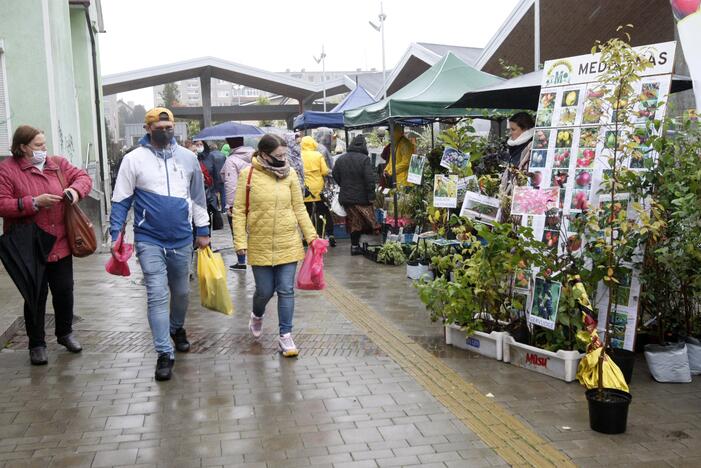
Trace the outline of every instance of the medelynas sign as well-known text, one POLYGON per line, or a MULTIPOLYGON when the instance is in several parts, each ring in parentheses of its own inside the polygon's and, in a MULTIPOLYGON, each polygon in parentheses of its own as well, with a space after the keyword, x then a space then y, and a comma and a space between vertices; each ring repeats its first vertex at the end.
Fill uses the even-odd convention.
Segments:
MULTIPOLYGON (((599 61, 600 53, 577 56, 563 59, 545 61, 544 68, 542 87, 548 87, 592 82, 597 80, 599 75, 605 71, 605 66, 599 61)), ((644 71, 640 76, 648 76, 672 73, 676 46, 676 42, 661 43, 638 47, 634 49, 646 56, 653 66, 644 71)))

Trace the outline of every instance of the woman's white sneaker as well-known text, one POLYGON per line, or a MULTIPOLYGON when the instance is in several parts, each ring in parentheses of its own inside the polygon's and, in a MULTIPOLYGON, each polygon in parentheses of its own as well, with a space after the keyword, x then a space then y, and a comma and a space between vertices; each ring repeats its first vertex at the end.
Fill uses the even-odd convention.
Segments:
POLYGON ((259 338, 262 333, 262 329, 263 317, 258 317, 251 313, 249 321, 249 329, 254 338, 259 338))
POLYGON ((280 335, 278 339, 278 344, 279 350, 284 357, 293 357, 298 356, 299 352, 291 336, 291 333, 285 333, 287 334, 280 335))

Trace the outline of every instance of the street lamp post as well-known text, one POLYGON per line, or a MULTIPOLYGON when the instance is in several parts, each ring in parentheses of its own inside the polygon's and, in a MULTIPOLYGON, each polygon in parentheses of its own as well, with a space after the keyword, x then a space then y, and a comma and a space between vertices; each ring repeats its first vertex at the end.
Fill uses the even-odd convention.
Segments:
POLYGON ((380 1, 381 11, 378 17, 380 25, 377 25, 370 20, 369 23, 373 29, 381 33, 382 55, 382 63, 383 81, 384 99, 387 99, 386 76, 385 53, 385 21, 387 16, 384 12, 383 7, 383 3, 384 2, 380 1))
POLYGON ((325 65, 325 61, 326 55, 324 50, 324 46, 322 44, 322 49, 320 57, 312 56, 317 64, 322 63, 322 73, 323 95, 323 111, 325 112, 327 111, 326 96, 326 84, 325 65))

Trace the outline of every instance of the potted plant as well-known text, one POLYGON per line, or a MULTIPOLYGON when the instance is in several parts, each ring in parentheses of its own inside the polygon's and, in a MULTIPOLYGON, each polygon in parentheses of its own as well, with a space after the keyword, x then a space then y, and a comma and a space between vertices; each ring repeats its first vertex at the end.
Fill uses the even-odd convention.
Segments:
POLYGON ((471 228, 485 242, 480 242, 474 234, 466 234, 468 240, 462 244, 459 251, 442 257, 453 274, 452 279, 440 276, 433 281, 419 281, 416 285, 420 297, 430 312, 432 320, 442 320, 446 327, 446 342, 501 360, 503 349, 504 329, 511 320, 513 305, 513 285, 511 277, 520 264, 527 263, 539 264, 540 260, 535 252, 539 245, 534 239, 530 228, 497 223, 493 227, 478 223, 471 228))
POLYGON ((606 199, 597 207, 583 206, 586 216, 584 254, 591 263, 592 280, 601 281, 605 293, 606 313, 604 342, 599 346, 591 346, 590 352, 598 352, 596 367, 596 384, 585 392, 589 407, 590 425, 593 430, 606 433, 620 433, 626 430, 628 407, 632 398, 625 383, 619 385, 627 391, 617 388, 608 388, 604 379, 606 363, 610 358, 614 320, 619 302, 619 287, 631 270, 628 266, 635 264, 641 246, 658 237, 664 223, 660 217, 660 209, 653 199, 648 205, 641 199, 629 198, 627 203, 629 210, 617 206, 617 195, 622 192, 634 195, 634 187, 642 183, 643 174, 629 169, 626 163, 637 147, 632 138, 622 138, 622 130, 631 131, 628 127, 640 98, 634 94, 633 83, 640 81, 641 73, 652 65, 645 55, 629 46, 630 36, 625 32, 628 42, 619 38, 613 38, 602 44, 597 43, 591 53, 599 52, 602 71, 598 81, 609 91, 601 98, 612 114, 613 131, 607 132, 605 145, 609 153, 608 164, 611 170, 605 171, 599 194, 606 194, 606 199))
POLYGON ((377 262, 389 265, 403 265, 406 261, 406 257, 401 242, 387 242, 377 251, 377 262))
POLYGON ((415 243, 407 259, 407 277, 413 280, 417 280, 424 277, 430 279, 432 278, 433 274, 430 270, 430 263, 433 251, 432 244, 429 244, 424 238, 420 238, 416 244, 415 243))
MULTIPOLYGON (((514 333, 504 339, 504 361, 540 373, 568 382, 575 380, 578 365, 584 354, 585 344, 577 337, 583 328, 582 316, 579 305, 583 293, 581 288, 576 287, 582 284, 578 276, 574 276, 562 285, 558 305, 558 311, 553 329, 533 325, 525 329, 520 338, 514 333)), ((518 305, 524 308, 519 301, 518 305)), ((526 322, 524 318, 520 323, 526 322)))
POLYGON ((664 219, 662 234, 647 244, 644 262, 644 271, 640 278, 642 288, 641 305, 644 322, 649 333, 646 340, 654 345, 645 347, 649 369, 657 381, 690 382, 690 374, 701 373, 701 349, 697 338, 701 336, 701 311, 698 306, 701 289, 701 272, 697 247, 701 244, 701 176, 701 162, 698 155, 701 150, 701 130, 698 123, 685 118, 667 120, 657 126, 659 135, 651 137, 647 143, 659 154, 655 165, 642 153, 642 164, 649 168, 644 183, 636 187, 641 196, 653 197, 659 205, 664 219), (684 343, 687 352, 686 356, 678 343, 684 343), (675 374, 670 373, 670 369, 678 369, 675 374), (689 373, 686 368, 686 360, 689 364, 689 373))

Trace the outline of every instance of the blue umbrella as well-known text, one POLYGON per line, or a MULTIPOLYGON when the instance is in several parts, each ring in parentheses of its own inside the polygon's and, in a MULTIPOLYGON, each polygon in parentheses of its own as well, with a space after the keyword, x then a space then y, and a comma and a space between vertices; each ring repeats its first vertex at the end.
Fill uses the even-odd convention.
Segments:
POLYGON ((236 123, 237 122, 230 121, 206 128, 192 138, 193 141, 206 140, 224 140, 225 138, 229 138, 251 136, 260 136, 265 133, 257 127, 252 125, 236 123))

